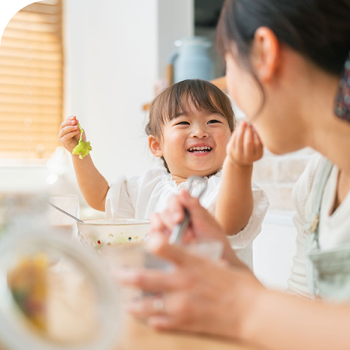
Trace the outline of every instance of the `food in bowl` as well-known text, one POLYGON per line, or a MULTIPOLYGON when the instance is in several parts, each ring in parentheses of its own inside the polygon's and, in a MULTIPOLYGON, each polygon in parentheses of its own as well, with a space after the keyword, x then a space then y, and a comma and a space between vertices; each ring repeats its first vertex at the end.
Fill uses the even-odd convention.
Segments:
POLYGON ((127 219, 95 219, 93 220, 85 220, 84 223, 77 223, 78 229, 78 234, 82 243, 88 246, 92 247, 98 251, 103 247, 113 245, 135 242, 140 242, 146 238, 149 225, 149 220, 127 219))

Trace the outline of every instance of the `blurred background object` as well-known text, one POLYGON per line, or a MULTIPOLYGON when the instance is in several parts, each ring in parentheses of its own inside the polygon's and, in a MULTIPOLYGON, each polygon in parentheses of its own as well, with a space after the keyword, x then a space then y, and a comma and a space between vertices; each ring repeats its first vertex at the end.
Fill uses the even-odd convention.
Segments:
POLYGON ((174 52, 170 59, 170 67, 168 67, 168 75, 167 79, 170 85, 187 79, 200 79, 209 81, 214 78, 214 65, 209 55, 209 49, 212 45, 211 42, 202 37, 189 37, 178 40, 174 43, 178 50, 174 52))
MULTIPOLYGON (((58 230, 63 234, 71 238, 77 238, 78 233, 77 228, 76 221, 70 217, 59 211, 50 205, 48 208, 48 217, 50 226, 58 230)), ((49 196, 49 202, 61 209, 77 218, 81 217, 80 216, 79 211, 79 196, 72 194, 59 194, 49 196)))
POLYGON ((225 75, 225 63, 222 57, 217 54, 216 51, 215 44, 216 28, 219 18, 221 11, 223 5, 225 0, 195 0, 195 8, 194 21, 195 23, 194 32, 196 36, 204 37, 213 44, 209 49, 209 54, 214 64, 214 79, 225 75))
POLYGON ((85 350, 109 350, 116 344, 119 335, 121 308, 117 290, 108 277, 104 264, 98 260, 70 238, 61 235, 48 225, 48 203, 46 195, 34 193, 9 193, 0 195, 0 209, 4 226, 0 239, 0 348, 15 350, 62 350, 66 349, 85 350))
POLYGON ((6 27, 1 40, 0 55, 0 120, 1 124, 0 145, 0 158, 7 158, 44 159, 49 157, 58 145, 57 130, 62 120, 63 102, 63 49, 62 26, 62 1, 51 1, 51 5, 44 3, 38 3, 27 6, 16 14, 10 21, 6 27))

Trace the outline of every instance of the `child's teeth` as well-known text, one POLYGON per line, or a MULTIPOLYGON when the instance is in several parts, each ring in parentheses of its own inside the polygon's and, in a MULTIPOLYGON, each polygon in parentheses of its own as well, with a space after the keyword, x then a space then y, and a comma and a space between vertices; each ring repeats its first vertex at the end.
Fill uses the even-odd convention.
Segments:
POLYGON ((207 150, 205 151, 209 151, 212 149, 209 147, 204 146, 206 147, 195 147, 188 149, 191 151, 202 151, 207 150))

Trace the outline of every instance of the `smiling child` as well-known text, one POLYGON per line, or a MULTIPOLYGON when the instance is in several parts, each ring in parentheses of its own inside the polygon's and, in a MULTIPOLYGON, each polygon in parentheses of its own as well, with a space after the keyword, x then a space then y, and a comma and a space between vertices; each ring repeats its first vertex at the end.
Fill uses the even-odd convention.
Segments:
MULTIPOLYGON (((201 204, 212 213, 224 229, 232 246, 240 259, 252 268, 252 242, 261 230, 261 224, 269 204, 264 192, 251 182, 253 162, 261 158, 263 153, 263 147, 255 131, 244 122, 235 130, 235 118, 229 99, 223 92, 211 83, 200 80, 185 80, 170 87, 158 95, 152 102, 149 122, 146 128, 150 152, 163 160, 164 168, 158 168, 147 171, 144 175, 130 177, 120 176, 117 181, 109 185, 95 167, 89 155, 82 160, 75 155, 72 156, 79 186, 88 204, 95 209, 103 211, 111 218, 128 218, 149 219, 152 213, 164 210, 170 197, 177 194, 185 187, 187 178, 193 175, 205 177, 208 183, 208 189, 201 198, 201 204)), ((71 152, 79 140, 78 120, 73 116, 62 123, 59 137, 65 148, 71 152)), ((196 196, 200 190, 200 184, 194 183, 192 194, 196 196)))

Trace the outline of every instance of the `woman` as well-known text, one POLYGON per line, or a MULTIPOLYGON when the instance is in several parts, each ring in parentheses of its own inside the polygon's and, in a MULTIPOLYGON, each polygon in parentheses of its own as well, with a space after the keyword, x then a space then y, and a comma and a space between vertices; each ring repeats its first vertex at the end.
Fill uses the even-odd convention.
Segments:
POLYGON ((295 222, 298 230, 298 250, 290 281, 290 289, 295 294, 339 301, 344 303, 319 302, 285 293, 266 290, 246 267, 239 262, 228 246, 219 227, 199 205, 197 200, 184 193, 172 200, 167 211, 152 219, 152 231, 164 235, 183 217, 183 207, 191 213, 191 226, 188 234, 219 238, 225 243, 224 263, 215 264, 187 254, 181 248, 170 246, 162 240, 154 240, 150 249, 156 254, 173 262, 177 269, 168 275, 155 271, 124 271, 119 277, 123 283, 140 287, 145 290, 161 293, 162 297, 149 297, 130 304, 129 309, 134 315, 147 318, 148 323, 159 329, 175 329, 219 335, 244 341, 269 349, 348 349, 350 342, 350 303, 349 279, 350 205, 350 123, 350 0, 226 0, 218 27, 218 44, 227 62, 227 81, 229 92, 259 134, 266 147, 275 154, 284 154, 309 146, 322 154, 314 157, 299 181, 293 195, 296 208, 295 222))

